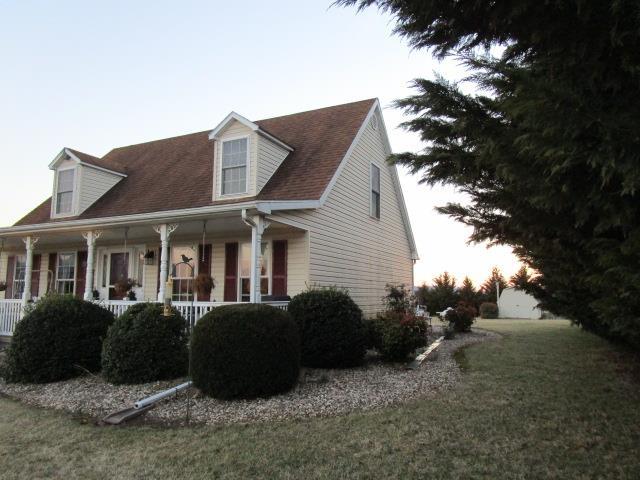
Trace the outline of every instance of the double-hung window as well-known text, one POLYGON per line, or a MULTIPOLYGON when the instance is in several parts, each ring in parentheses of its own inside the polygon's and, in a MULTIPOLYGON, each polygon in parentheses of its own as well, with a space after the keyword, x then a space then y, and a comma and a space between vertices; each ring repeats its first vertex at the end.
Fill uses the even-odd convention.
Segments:
POLYGON ((246 193, 247 189, 248 151, 248 138, 239 138, 241 139, 228 140, 222 142, 221 188, 223 195, 246 193))
POLYGON ((73 294, 75 287, 75 279, 76 257, 76 253, 58 253, 58 259, 56 275, 56 291, 61 294, 73 294))
POLYGON ((380 171, 379 167, 372 164, 371 166, 370 179, 370 215, 378 219, 380 218, 380 171))
POLYGON ((62 214, 71 213, 72 209, 75 169, 64 170, 58 171, 57 176, 56 201, 56 214, 62 214))
POLYGON ((26 260, 26 256, 17 256, 15 259, 15 263, 13 279, 13 299, 21 299, 24 291, 25 283, 26 260))

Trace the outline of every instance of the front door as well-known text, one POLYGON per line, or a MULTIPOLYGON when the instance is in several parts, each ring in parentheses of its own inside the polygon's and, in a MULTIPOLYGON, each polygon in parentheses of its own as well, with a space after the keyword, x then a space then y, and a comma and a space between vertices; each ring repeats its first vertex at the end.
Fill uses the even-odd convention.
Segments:
POLYGON ((114 286, 120 280, 129 278, 129 252, 113 252, 108 254, 110 258, 109 260, 108 287, 108 297, 110 300, 115 299, 119 300, 123 298, 121 297, 117 299, 114 286))

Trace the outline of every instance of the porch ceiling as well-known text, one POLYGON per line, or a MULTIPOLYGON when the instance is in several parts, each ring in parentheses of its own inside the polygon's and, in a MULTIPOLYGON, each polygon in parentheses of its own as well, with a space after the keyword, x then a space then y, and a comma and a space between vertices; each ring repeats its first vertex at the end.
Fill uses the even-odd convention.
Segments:
MULTIPOLYGON (((81 233, 87 230, 101 230, 102 234, 96 245, 124 243, 125 233, 129 244, 139 242, 160 241, 159 233, 154 232, 153 225, 164 222, 153 222, 153 223, 126 225, 114 227, 86 227, 81 230, 34 233, 39 239, 36 250, 63 244, 70 245, 87 245, 81 233)), ((230 212, 223 215, 217 215, 210 218, 178 222, 165 222, 168 223, 177 223, 178 227, 172 235, 172 238, 186 237, 191 238, 201 238, 203 229, 203 221, 206 220, 206 232, 207 238, 237 236, 246 236, 251 234, 251 230, 242 220, 240 212, 230 212)), ((4 248, 8 250, 24 249, 24 244, 19 236, 4 237, 4 248)), ((268 231, 287 231, 298 230, 297 228, 272 221, 268 231)))

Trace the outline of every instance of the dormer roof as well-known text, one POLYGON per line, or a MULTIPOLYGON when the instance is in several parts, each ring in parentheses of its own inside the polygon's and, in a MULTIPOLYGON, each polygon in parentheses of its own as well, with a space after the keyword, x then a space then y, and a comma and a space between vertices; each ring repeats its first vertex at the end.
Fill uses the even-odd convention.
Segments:
POLYGON ((209 133, 209 139, 213 140, 217 140, 226 127, 235 121, 239 122, 251 130, 274 142, 286 150, 291 151, 295 149, 275 136, 268 132, 257 123, 252 122, 238 113, 232 111, 232 112, 209 133))
POLYGON ((54 159, 49 165, 50 169, 55 170, 63 161, 70 160, 78 164, 102 170, 119 176, 126 177, 126 174, 123 167, 106 162, 99 158, 67 147, 65 147, 54 159))

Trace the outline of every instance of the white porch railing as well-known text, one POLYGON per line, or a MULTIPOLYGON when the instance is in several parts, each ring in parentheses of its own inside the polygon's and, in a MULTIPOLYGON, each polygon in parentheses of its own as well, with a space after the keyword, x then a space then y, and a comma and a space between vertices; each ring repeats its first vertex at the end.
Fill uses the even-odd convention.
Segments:
MULTIPOLYGON (((242 302, 196 302, 181 301, 177 302, 172 302, 172 306, 177 309, 184 318, 189 320, 193 315, 194 323, 216 307, 241 303, 242 302)), ((135 301, 113 300, 107 301, 98 301, 97 303, 112 312, 116 317, 121 315, 131 306, 139 302, 135 301)), ((264 303, 286 311, 288 307, 288 301, 269 301, 264 303)))
POLYGON ((12 336, 15 326, 20 319, 22 314, 22 299, 6 299, 4 300, 0 300, 0 335, 5 336, 12 336))
MULTIPOLYGON (((22 315, 22 301, 19 299, 15 300, 10 299, 6 300, 0 300, 0 335, 5 336, 11 336, 16 326, 22 315)), ((192 320, 194 324, 207 313, 214 308, 225 305, 235 304, 241 302, 192 302, 172 302, 173 307, 177 309, 186 320, 192 320)), ((129 307, 140 302, 135 301, 113 300, 101 300, 96 303, 112 312, 116 317, 122 315, 129 307)), ((264 303, 283 310, 287 310, 289 301, 269 301, 264 303)))

